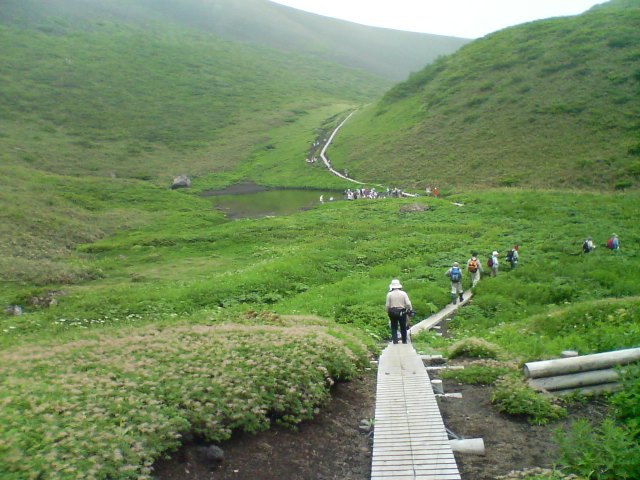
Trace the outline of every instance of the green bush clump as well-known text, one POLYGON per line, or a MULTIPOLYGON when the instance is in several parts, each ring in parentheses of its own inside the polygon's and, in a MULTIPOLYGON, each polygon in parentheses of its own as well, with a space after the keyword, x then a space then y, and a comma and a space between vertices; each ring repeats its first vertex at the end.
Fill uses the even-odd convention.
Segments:
POLYGON ((388 318, 379 306, 359 305, 341 305, 336 308, 335 321, 340 324, 353 325, 367 332, 377 339, 382 339, 387 337, 391 334, 388 325, 388 318))
POLYGON ((500 350, 498 346, 480 338, 471 337, 458 341, 449 347, 448 352, 449 358, 468 357, 474 358, 495 359, 499 358, 500 350))
POLYGON ((591 480, 634 480, 640 478, 640 445, 637 441, 638 431, 618 426, 613 419, 605 419, 600 426, 595 427, 585 420, 580 420, 575 423, 568 432, 559 432, 557 437, 561 452, 560 463, 569 471, 582 475, 591 480))
POLYGON ((470 365, 461 370, 444 370, 440 376, 444 379, 450 379, 455 380, 461 383, 479 385, 490 385, 497 381, 497 379, 514 370, 506 366, 490 365, 480 365, 470 365))
POLYGON ((611 402, 615 409, 616 417, 627 425, 631 429, 640 433, 640 365, 636 364, 621 369, 621 382, 624 388, 612 396, 611 402))
POLYGON ((229 438, 233 431, 254 432, 268 428, 272 420, 292 426, 315 415, 318 406, 330 397, 329 387, 336 380, 348 380, 358 373, 367 362, 367 349, 353 331, 338 333, 340 328, 309 324, 298 326, 215 324, 210 325, 159 327, 125 329, 72 342, 13 348, 0 353, 0 377, 7 379, 0 389, 3 407, 0 411, 0 477, 7 480, 30 478, 99 479, 150 479, 151 465, 162 453, 179 445, 182 434, 190 431, 209 441, 221 441, 229 438))
POLYGON ((562 418, 566 415, 566 409, 556 403, 550 398, 542 395, 531 388, 521 379, 513 375, 507 375, 497 381, 492 397, 492 403, 497 407, 499 411, 513 415, 525 416, 531 424, 540 425, 546 424, 550 421, 556 420, 562 418))
POLYGON ((636 479, 640 477, 640 365, 631 365, 620 370, 623 390, 612 395, 610 401, 614 407, 615 419, 607 419, 595 426, 585 420, 578 421, 566 432, 558 432, 557 436, 561 451, 561 462, 569 471, 586 476, 590 479, 606 480, 621 479, 636 479))

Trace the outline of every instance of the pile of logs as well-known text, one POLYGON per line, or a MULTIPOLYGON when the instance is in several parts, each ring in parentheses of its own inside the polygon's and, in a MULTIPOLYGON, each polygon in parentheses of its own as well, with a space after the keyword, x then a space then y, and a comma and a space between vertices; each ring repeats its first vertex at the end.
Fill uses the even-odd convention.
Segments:
POLYGON ((547 391, 555 395, 564 395, 578 391, 587 394, 593 394, 620 389, 619 375, 615 367, 629 364, 640 360, 640 347, 622 350, 579 356, 527 363, 524 367, 524 373, 532 387, 538 390, 547 391))

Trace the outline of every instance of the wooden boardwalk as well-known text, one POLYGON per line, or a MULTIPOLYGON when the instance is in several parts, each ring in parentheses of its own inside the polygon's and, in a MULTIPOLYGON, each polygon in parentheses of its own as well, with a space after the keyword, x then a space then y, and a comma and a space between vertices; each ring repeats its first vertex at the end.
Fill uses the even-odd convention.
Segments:
POLYGON ((377 386, 374 438, 371 480, 395 479, 402 480, 460 480, 460 476, 430 381, 428 374, 419 356, 410 344, 390 344, 383 352, 379 360, 377 386))
POLYGON ((457 311, 457 309, 467 304, 473 296, 472 291, 465 291, 464 294, 463 301, 455 304, 450 304, 440 311, 421 321, 409 329, 409 330, 412 335, 422 331, 430 329, 450 316, 457 311))

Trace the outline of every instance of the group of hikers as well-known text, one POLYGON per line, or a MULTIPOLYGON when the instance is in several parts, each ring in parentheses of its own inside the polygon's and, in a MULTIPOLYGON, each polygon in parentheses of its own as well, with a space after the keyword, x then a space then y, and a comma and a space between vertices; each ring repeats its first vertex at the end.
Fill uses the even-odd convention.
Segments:
POLYGON ((374 187, 370 188, 360 188, 352 190, 348 189, 344 192, 346 200, 369 199, 373 199, 391 197, 399 198, 403 196, 404 192, 400 189, 396 188, 391 188, 387 187, 385 192, 381 192, 377 191, 374 187))
MULTIPOLYGON (((606 247, 616 254, 620 249, 620 242, 617 234, 613 233, 606 243, 606 247)), ((589 253, 596 249, 596 245, 591 236, 588 236, 583 243, 582 249, 583 253, 589 253)))
MULTIPOLYGON (((399 339, 404 343, 408 343, 407 325, 409 316, 414 314, 413 308, 408 295, 404 290, 399 279, 393 279, 390 283, 385 305, 390 322, 391 334, 393 343, 398 343, 399 339)), ((462 284, 463 272, 459 262, 454 262, 445 274, 449 278, 451 285, 451 294, 452 304, 464 301, 464 290, 462 284)), ((467 270, 471 276, 471 285, 474 289, 480 280, 481 276, 485 271, 476 251, 473 252, 466 264, 467 270)), ((492 278, 498 275, 500 263, 498 251, 493 251, 487 260, 487 266, 490 270, 492 278)), ((515 244, 507 254, 506 258, 512 269, 516 268, 520 259, 519 245, 515 244)))
MULTIPOLYGON (((408 316, 414 314, 412 305, 407 293, 402 290, 402 285, 398 279, 393 279, 390 284, 385 304, 389 319, 393 343, 398 343, 399 337, 403 344, 408 342, 407 326, 408 316)), ((449 278, 451 285, 451 294, 452 304, 464 301, 464 291, 462 283, 463 275, 462 268, 459 262, 454 262, 445 274, 449 278)), ((471 278, 471 288, 475 288, 485 270, 478 256, 478 252, 474 251, 466 264, 466 268, 471 278)), ((486 265, 492 277, 497 276, 500 266, 500 255, 498 251, 494 251, 489 255, 486 265)), ((512 269, 516 268, 520 258, 519 245, 515 244, 507 253, 506 259, 512 269)), ((607 240, 606 247, 616 254, 620 249, 620 242, 618 237, 615 233, 607 240)), ((591 253, 596 247, 592 237, 587 237, 583 244, 583 253, 591 253)))

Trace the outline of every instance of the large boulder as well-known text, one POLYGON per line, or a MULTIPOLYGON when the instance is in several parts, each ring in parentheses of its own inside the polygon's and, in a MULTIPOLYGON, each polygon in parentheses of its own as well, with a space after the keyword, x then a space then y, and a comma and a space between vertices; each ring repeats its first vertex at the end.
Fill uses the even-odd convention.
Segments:
POLYGON ((177 177, 175 177, 171 186, 171 189, 186 188, 190 188, 191 186, 191 179, 186 175, 180 175, 177 177))

